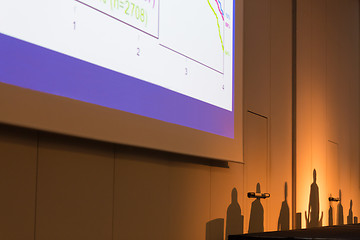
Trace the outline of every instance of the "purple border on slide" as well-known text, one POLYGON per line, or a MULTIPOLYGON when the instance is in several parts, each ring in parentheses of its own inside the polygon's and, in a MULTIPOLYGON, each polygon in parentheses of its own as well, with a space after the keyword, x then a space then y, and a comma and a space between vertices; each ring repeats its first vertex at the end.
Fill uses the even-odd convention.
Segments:
POLYGON ((234 139, 234 113, 164 88, 78 59, 14 38, 0 34, 0 82, 34 90, 78 100, 132 113, 196 129, 234 139))

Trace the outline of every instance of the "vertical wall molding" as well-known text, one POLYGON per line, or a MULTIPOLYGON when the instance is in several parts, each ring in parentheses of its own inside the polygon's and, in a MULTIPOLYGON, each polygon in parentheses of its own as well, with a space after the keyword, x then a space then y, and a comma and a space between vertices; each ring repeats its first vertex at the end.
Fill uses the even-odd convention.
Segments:
POLYGON ((296 86, 297 86, 296 82, 297 66, 296 68, 297 63, 296 59, 297 47, 297 0, 292 0, 292 228, 295 229, 296 205, 296 153, 297 155, 296 148, 296 126, 297 98, 296 90, 297 90, 296 86))
POLYGON ((39 150, 40 132, 38 131, 36 131, 36 171, 35 188, 35 196, 34 213, 34 239, 36 239, 36 232, 37 214, 37 203, 38 185, 38 175, 39 157, 39 150))

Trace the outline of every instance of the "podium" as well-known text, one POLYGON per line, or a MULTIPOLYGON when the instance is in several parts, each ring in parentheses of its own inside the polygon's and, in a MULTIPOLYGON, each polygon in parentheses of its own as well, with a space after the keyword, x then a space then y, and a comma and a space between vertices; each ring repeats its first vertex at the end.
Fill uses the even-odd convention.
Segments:
POLYGON ((233 235, 229 236, 229 240, 251 240, 262 239, 267 240, 267 239, 271 240, 282 239, 297 239, 295 240, 316 239, 360 239, 360 224, 349 224, 351 225, 346 225, 326 227, 319 227, 307 229, 284 231, 271 232, 257 233, 238 235, 233 235))

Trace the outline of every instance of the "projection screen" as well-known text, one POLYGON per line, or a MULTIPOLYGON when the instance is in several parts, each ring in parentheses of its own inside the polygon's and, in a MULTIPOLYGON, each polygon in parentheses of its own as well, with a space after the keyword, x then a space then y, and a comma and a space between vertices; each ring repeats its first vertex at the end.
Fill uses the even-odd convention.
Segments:
POLYGON ((242 40, 243 2, 233 0, 185 0, 181 1, 161 0, 62 0, 2 1, 0 7, 0 122, 8 124, 103 141, 155 149, 209 158, 242 162, 242 40))

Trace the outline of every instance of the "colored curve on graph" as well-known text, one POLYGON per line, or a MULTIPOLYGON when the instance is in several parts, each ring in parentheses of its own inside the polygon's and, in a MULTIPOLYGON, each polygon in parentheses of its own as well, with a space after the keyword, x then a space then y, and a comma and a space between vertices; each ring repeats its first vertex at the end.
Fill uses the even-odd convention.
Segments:
POLYGON ((219 11, 224 22, 224 13, 222 9, 221 2, 219 0, 215 0, 217 4, 218 8, 219 11))
MULTIPOLYGON (((215 16, 217 20, 217 24, 219 33, 220 40, 221 42, 223 52, 224 50, 224 46, 221 34, 221 31, 218 17, 216 13, 209 0, 207 0, 208 3, 215 16)), ((219 4, 218 0, 215 0, 217 3, 220 13, 220 16, 221 14, 223 20, 224 20, 223 13, 222 15, 221 9, 219 5, 219 4)))

